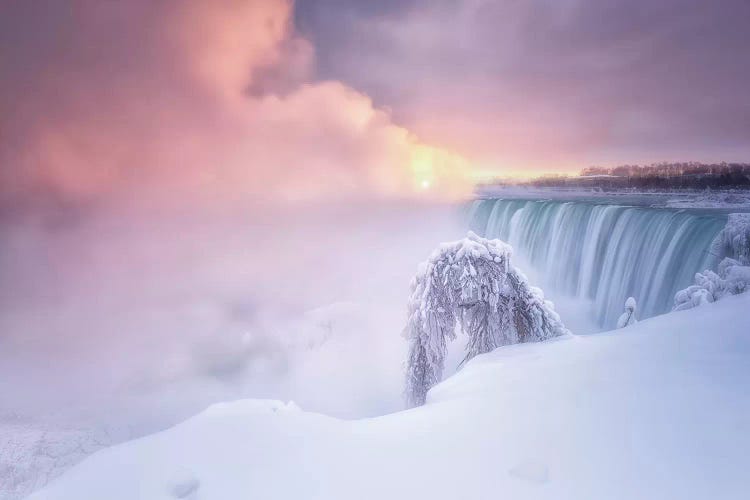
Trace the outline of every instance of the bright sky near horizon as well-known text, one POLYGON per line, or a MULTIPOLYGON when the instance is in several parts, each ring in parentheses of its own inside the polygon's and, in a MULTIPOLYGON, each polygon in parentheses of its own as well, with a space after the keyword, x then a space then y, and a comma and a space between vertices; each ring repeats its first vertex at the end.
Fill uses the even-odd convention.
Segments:
POLYGON ((746 1, 672 0, 570 0, 560 1, 420 0, 371 2, 366 0, 253 0, 131 2, 9 0, 3 3, 0 27, 3 55, 0 59, 0 207, 32 204, 39 200, 84 201, 115 197, 303 200, 348 197, 461 196, 476 179, 487 176, 531 176, 543 172, 574 172, 585 166, 670 160, 745 161, 750 157, 750 95, 747 91, 750 5, 746 1))

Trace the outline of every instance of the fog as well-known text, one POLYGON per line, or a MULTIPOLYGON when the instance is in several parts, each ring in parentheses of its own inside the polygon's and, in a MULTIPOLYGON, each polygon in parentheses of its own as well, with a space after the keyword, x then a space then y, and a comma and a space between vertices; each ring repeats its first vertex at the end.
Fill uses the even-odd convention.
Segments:
POLYGON ((402 367, 407 345, 400 336, 411 277, 438 241, 459 237, 464 231, 460 206, 405 202, 363 203, 251 206, 192 211, 102 207, 37 212, 4 220, 1 268, 4 284, 0 314, 0 412, 102 425, 128 426, 140 435, 187 417, 215 401, 251 397, 293 400, 303 408, 347 418, 387 413, 401 408, 402 367))
POLYGON ((423 141, 391 119, 390 111, 343 82, 315 78, 315 47, 294 27, 294 3, 286 0, 133 2, 44 2, 42 7, 18 3, 0 21, 10 51, 3 61, 3 140, 0 146, 0 385, 0 412, 137 427, 143 434, 188 416, 214 401, 246 397, 293 399, 304 408, 346 417, 383 413, 400 407, 400 363, 405 345, 399 337, 411 275, 436 243, 460 235, 457 207, 433 203, 464 198, 471 189, 468 160, 455 152, 423 141))

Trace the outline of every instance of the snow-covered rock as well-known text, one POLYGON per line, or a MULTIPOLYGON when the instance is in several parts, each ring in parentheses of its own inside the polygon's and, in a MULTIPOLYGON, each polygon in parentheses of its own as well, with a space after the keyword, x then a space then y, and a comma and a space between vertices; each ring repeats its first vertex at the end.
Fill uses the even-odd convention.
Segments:
POLYGON ((186 469, 199 485, 194 498, 217 500, 244 498, 345 500, 493 498, 532 499, 706 499, 739 500, 747 498, 750 439, 750 294, 729 297, 709 306, 641 321, 629 328, 591 336, 563 336, 548 342, 507 346, 473 359, 459 372, 431 389, 423 407, 375 418, 347 421, 303 411, 279 402, 243 401, 218 405, 166 431, 97 452, 30 498, 34 500, 165 500, 170 493, 165 488, 177 470, 186 469))

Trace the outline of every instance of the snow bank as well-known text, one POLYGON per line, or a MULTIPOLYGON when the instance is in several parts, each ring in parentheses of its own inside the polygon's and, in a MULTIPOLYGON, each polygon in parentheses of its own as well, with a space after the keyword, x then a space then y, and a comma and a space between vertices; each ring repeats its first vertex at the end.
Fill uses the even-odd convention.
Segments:
POLYGON ((473 359, 459 373, 431 389, 424 407, 371 419, 346 421, 306 412, 276 401, 242 401, 218 405, 167 431, 98 452, 31 497, 35 500, 132 499, 151 500, 173 498, 175 482, 193 485, 192 498, 214 500, 243 498, 324 500, 428 498, 432 500, 464 498, 563 499, 745 499, 747 494, 747 451, 750 447, 750 317, 750 294, 729 297, 710 306, 649 319, 625 329, 587 337, 566 336, 547 342, 508 346, 473 359))

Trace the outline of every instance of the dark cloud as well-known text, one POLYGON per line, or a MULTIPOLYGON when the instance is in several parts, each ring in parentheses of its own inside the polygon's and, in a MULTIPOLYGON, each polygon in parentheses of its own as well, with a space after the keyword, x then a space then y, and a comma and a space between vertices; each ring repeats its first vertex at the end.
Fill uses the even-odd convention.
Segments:
POLYGON ((372 2, 350 2, 347 7, 321 0, 296 14, 319 46, 319 70, 326 76, 347 81, 371 94, 376 102, 393 107, 395 116, 427 138, 478 153, 501 164, 552 168, 592 161, 619 162, 680 158, 699 159, 746 159, 750 154, 750 94, 745 90, 750 79, 750 32, 746 27, 750 16, 750 3, 743 0, 671 0, 656 2, 645 0, 421 1, 375 7, 372 2))

